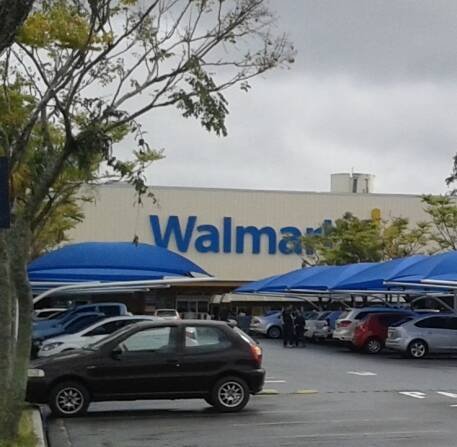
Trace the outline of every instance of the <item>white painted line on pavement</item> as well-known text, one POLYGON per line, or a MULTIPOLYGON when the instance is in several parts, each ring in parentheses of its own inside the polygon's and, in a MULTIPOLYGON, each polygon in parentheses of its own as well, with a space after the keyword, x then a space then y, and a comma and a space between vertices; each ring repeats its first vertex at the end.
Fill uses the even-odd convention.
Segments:
POLYGON ((406 396, 421 399, 423 399, 427 397, 425 393, 419 392, 399 392, 399 394, 406 395, 406 396))
POLYGON ((322 433, 293 435, 277 436, 273 438, 285 438, 289 439, 312 438, 322 438, 343 437, 341 438, 350 437, 362 437, 379 436, 390 439, 397 436, 403 437, 408 436, 414 437, 419 434, 435 434, 450 433, 449 431, 437 430, 416 430, 412 431, 395 431, 361 432, 360 433, 354 432, 346 433, 348 432, 334 433, 322 433))
POLYGON ((286 383, 286 381, 284 380, 265 380, 265 383, 286 383))
POLYGON ((453 398, 457 398, 457 394, 455 393, 445 392, 439 391, 436 393, 447 397, 453 398))
POLYGON ((349 374, 361 376, 376 376, 376 373, 375 373, 368 371, 348 371, 347 374, 349 374))
MULTIPOLYGON (((247 426, 266 426, 285 425, 308 424, 328 424, 328 420, 302 420, 298 421, 281 421, 275 422, 243 423, 233 423, 232 426, 238 426, 236 427, 247 426)), ((369 418, 371 419, 358 419, 331 419, 331 423, 339 423, 372 422, 376 422, 380 419, 369 418)), ((405 417, 400 418, 383 418, 382 421, 392 421, 409 420, 405 417)))

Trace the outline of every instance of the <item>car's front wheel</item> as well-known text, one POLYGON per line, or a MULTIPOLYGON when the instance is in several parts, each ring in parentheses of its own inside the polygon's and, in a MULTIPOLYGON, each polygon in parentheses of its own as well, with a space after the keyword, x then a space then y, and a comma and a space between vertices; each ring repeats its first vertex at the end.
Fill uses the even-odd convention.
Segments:
POLYGON ((210 398, 213 406, 218 410, 222 412, 236 412, 242 410, 248 402, 250 397, 248 388, 246 383, 243 379, 236 377, 224 377, 217 382, 214 386, 210 398))
POLYGON ((426 343, 422 340, 413 340, 408 346, 408 355, 412 358, 418 359, 423 358, 427 355, 428 351, 428 347, 426 343))
POLYGON ((277 326, 273 326, 269 328, 267 332, 267 337, 270 338, 274 339, 278 339, 281 337, 282 333, 281 328, 277 326))
POLYGON ((79 416, 85 413, 90 403, 90 395, 86 387, 82 384, 76 381, 66 381, 57 384, 51 391, 50 395, 49 404, 52 411, 56 416, 67 417, 79 416))

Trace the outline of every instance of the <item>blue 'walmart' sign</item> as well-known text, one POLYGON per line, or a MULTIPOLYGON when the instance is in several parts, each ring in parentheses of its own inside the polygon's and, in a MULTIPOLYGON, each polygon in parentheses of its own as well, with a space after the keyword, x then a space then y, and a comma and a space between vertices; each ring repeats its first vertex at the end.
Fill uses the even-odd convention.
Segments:
MULTIPOLYGON (((187 216, 187 222, 181 222, 178 216, 169 216, 165 225, 161 226, 159 216, 150 214, 150 222, 155 244, 168 249, 170 242, 174 241, 178 250, 183 253, 187 252, 192 243, 197 252, 204 253, 233 253, 242 254, 249 250, 253 254, 260 254, 263 247, 267 248, 268 254, 273 255, 278 252, 286 255, 294 253, 301 254, 303 250, 300 243, 300 239, 303 234, 302 230, 294 226, 285 226, 276 231, 273 227, 265 226, 260 228, 253 226, 234 226, 232 217, 223 217, 222 225, 218 227, 210 224, 197 224, 197 216, 187 216)), ((321 234, 321 228, 306 228, 304 234, 321 234)), ((331 220, 327 219, 323 224, 331 226, 331 220)))

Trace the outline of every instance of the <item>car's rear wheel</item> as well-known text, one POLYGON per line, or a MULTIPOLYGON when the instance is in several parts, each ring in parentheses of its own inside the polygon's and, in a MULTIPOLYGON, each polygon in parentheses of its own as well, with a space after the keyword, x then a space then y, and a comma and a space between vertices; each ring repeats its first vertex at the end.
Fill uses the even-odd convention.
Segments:
POLYGON ((236 412, 242 410, 248 402, 250 397, 248 388, 246 383, 243 379, 236 377, 224 377, 217 382, 214 386, 210 398, 213 403, 212 404, 216 409, 222 412, 236 412))
POLYGON ((52 411, 56 416, 67 417, 79 416, 85 413, 90 403, 90 395, 87 389, 83 384, 76 381, 66 381, 57 384, 51 391, 50 395, 49 404, 52 411))
POLYGON ((277 326, 273 326, 268 329, 267 334, 268 338, 277 339, 278 339, 281 337, 282 333, 281 328, 277 326))
POLYGON ((408 346, 408 347, 407 351, 409 356, 412 358, 418 359, 423 358, 427 355, 428 351, 428 347, 425 341, 421 340, 413 340, 408 346))
POLYGON ((373 338, 368 339, 364 347, 365 352, 366 352, 370 354, 375 354, 379 353, 382 349, 383 347, 382 342, 378 339, 373 337, 373 338))

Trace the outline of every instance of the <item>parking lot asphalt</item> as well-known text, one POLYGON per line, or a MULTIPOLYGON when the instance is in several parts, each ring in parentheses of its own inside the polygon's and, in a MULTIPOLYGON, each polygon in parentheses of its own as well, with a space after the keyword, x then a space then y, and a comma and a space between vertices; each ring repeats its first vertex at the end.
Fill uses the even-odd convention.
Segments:
POLYGON ((50 447, 150 447, 256 446, 341 446, 356 447, 379 446, 452 447, 457 445, 457 358, 445 357, 417 360, 406 359, 394 354, 371 356, 355 353, 334 345, 308 345, 304 348, 283 348, 281 342, 261 339, 267 376, 264 394, 253 397, 245 410, 236 414, 218 414, 202 400, 178 401, 149 401, 102 403, 92 405, 86 417, 70 419, 48 419, 50 447))

